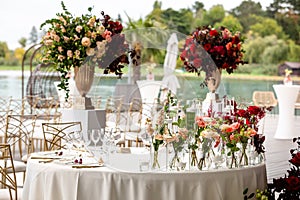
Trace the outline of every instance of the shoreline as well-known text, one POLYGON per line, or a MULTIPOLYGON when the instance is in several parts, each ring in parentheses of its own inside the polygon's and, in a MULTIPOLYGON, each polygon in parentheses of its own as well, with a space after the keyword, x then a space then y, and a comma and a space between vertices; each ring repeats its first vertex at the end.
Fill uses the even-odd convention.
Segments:
MULTIPOLYGON (((285 76, 273 76, 257 75, 239 74, 235 73, 237 74, 230 74, 232 75, 226 74, 222 74, 222 79, 233 79, 240 80, 238 79, 249 80, 257 80, 276 81, 283 81, 284 77, 285 76)), ((20 70, 0 70, 0 76, 11 76, 15 77, 17 76, 21 77, 22 75, 22 71, 20 70)), ((175 75, 179 77, 183 77, 196 78, 198 77, 194 74, 188 73, 178 73, 174 72, 174 76, 175 75)), ((298 82, 300 82, 300 77, 292 76, 292 80, 298 82)), ((26 70, 25 69, 24 74, 25 77, 30 76, 30 71, 26 70)), ((124 77, 127 77, 125 74, 124 77)), ((105 75, 103 76, 107 76, 109 75, 105 75)), ((159 76, 160 76, 160 75, 156 75, 159 76)), ((163 75, 161 75, 162 76, 163 78, 163 75)))

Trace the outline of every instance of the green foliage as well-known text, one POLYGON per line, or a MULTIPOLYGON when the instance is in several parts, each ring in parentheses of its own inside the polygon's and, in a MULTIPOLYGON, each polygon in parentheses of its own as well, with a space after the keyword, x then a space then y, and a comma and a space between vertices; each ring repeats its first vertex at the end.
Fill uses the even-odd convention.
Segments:
POLYGON ((274 64, 286 61, 286 60, 288 56, 288 52, 289 50, 288 45, 285 41, 281 40, 277 40, 275 44, 271 46, 267 46, 264 51, 262 55, 262 63, 267 64, 274 64))
POLYGON ((213 25, 218 22, 221 22, 225 16, 225 11, 223 6, 221 5, 215 5, 208 11, 204 13, 202 24, 205 25, 213 25))
POLYGON ((238 19, 232 15, 226 15, 228 16, 224 17, 222 21, 215 24, 214 26, 217 27, 224 26, 231 30, 236 31, 238 31, 243 32, 243 28, 238 19))
POLYGON ((263 37, 271 35, 276 35, 278 38, 285 39, 287 38, 286 34, 283 31, 282 27, 278 24, 276 20, 270 18, 257 16, 254 16, 254 18, 256 18, 257 23, 254 23, 256 24, 250 26, 250 30, 257 33, 261 36, 263 37))
POLYGON ((295 42, 291 40, 288 41, 289 47, 289 51, 287 59, 288 60, 292 62, 299 62, 300 60, 300 45, 295 44, 295 42))
POLYGON ((20 41, 18 41, 22 48, 25 48, 26 47, 27 39, 24 37, 23 37, 18 40, 20 41))
POLYGON ((253 1, 249 0, 250 1, 242 1, 242 3, 231 11, 230 13, 235 17, 239 19, 240 23, 244 29, 245 33, 249 31, 249 27, 255 23, 255 19, 254 21, 251 17, 252 15, 259 16, 263 16, 265 15, 261 5, 260 3, 257 3, 253 1))
POLYGON ((30 37, 28 39, 29 44, 37 44, 38 42, 38 34, 37 30, 35 26, 33 26, 31 32, 30 33, 30 37))

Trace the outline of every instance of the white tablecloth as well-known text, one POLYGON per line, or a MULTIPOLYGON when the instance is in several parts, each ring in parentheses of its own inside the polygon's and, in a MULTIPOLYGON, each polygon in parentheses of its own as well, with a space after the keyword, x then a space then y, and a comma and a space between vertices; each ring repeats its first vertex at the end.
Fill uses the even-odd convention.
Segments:
POLYGON ((57 199, 66 200, 94 200, 98 199, 105 200, 164 200, 169 199, 176 200, 180 200, 184 199, 189 200, 195 199, 200 200, 217 200, 221 199, 228 200, 243 199, 243 189, 249 188, 248 194, 255 191, 257 188, 264 189, 266 185, 266 169, 264 164, 245 168, 227 170, 183 172, 147 172, 137 173, 120 171, 106 167, 75 169, 70 166, 52 163, 40 163, 35 158, 28 161, 26 178, 23 191, 23 200, 53 200, 57 199))

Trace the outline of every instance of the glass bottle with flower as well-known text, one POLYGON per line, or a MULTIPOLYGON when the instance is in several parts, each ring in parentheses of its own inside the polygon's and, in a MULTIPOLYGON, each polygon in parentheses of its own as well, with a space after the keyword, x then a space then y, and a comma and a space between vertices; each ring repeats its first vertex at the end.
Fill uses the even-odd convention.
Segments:
POLYGON ((218 133, 211 125, 211 123, 215 120, 211 120, 213 121, 209 122, 207 128, 201 132, 201 151, 200 158, 198 163, 198 167, 201 171, 204 168, 208 169, 210 168, 212 163, 214 160, 215 152, 212 150, 219 145, 219 143, 220 137, 218 133))
POLYGON ((198 160, 197 151, 200 146, 201 141, 200 138, 201 132, 204 131, 207 125, 202 116, 196 116, 195 119, 196 129, 191 136, 190 143, 189 143, 188 147, 190 150, 191 154, 190 165, 190 169, 192 169, 199 166, 198 165, 199 161, 198 160))
POLYGON ((254 136, 257 135, 258 127, 258 122, 264 117, 265 113, 264 109, 256 106, 249 106, 245 109, 237 109, 235 113, 234 112, 235 120, 239 122, 240 125, 237 138, 238 136, 241 146, 241 154, 239 164, 242 166, 246 166, 249 164, 246 150, 249 145, 250 147, 250 144, 253 144, 254 136))
POLYGON ((238 146, 237 145, 239 141, 238 133, 237 129, 238 131, 240 124, 237 122, 236 122, 229 124, 225 123, 220 126, 220 130, 221 132, 220 136, 222 137, 222 140, 226 142, 226 146, 228 150, 227 155, 228 157, 226 163, 229 168, 238 167, 238 165, 236 153, 237 152, 240 150, 238 146))

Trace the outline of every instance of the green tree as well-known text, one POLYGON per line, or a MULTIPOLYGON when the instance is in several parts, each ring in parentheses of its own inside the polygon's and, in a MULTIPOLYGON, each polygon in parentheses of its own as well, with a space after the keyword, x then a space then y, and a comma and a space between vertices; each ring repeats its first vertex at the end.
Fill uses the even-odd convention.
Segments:
POLYGON ((30 34, 29 38, 28 39, 29 44, 36 44, 38 41, 38 34, 37 30, 35 26, 33 26, 31 31, 30 34))
POLYGON ((215 27, 225 26, 226 27, 229 29, 234 31, 238 31, 243 32, 243 28, 238 19, 232 15, 228 15, 220 22, 215 24, 215 27))
POLYGON ((283 31, 282 27, 278 24, 276 20, 270 18, 258 16, 254 16, 256 19, 257 23, 254 24, 250 26, 250 30, 257 33, 262 37, 268 36, 271 35, 275 35, 278 37, 276 38, 285 39, 287 38, 287 36, 283 31))
POLYGON ((0 40, 0 58, 5 58, 8 53, 9 55, 9 50, 6 42, 1 42, 0 40))
POLYGON ((204 4, 200 2, 196 1, 194 5, 192 7, 194 11, 194 18, 191 23, 191 28, 193 29, 189 31, 191 32, 197 27, 205 25, 207 25, 203 23, 203 19, 206 11, 204 8, 204 4))
POLYGON ((244 1, 237 7, 231 10, 230 12, 234 17, 238 18, 240 22, 244 29, 244 32, 248 32, 250 26, 254 24, 256 22, 255 19, 251 18, 252 15, 261 16, 266 16, 266 12, 262 10, 262 7, 260 3, 257 3, 251 0, 247 0, 249 1, 244 1))
POLYGON ((259 36, 256 32, 254 34, 250 31, 245 42, 244 48, 246 52, 245 55, 245 59, 251 64, 277 64, 284 61, 288 60, 289 51, 289 45, 285 40, 276 38, 276 35, 271 35, 264 37, 259 36))
POLYGON ((289 47, 289 51, 287 60, 290 61, 295 62, 299 62, 300 60, 300 45, 294 44, 296 43, 292 40, 290 40, 288 41, 289 47))
POLYGON ((272 41, 274 38, 274 44, 266 47, 262 55, 261 54, 261 59, 263 64, 277 64, 286 61, 288 57, 289 48, 287 43, 283 40, 282 39, 278 40, 273 36, 267 36, 272 38, 272 41))
POLYGON ((245 54, 245 60, 249 62, 249 64, 262 63, 260 55, 264 52, 266 45, 264 38, 263 38, 257 34, 255 34, 250 31, 248 34, 244 44, 245 54))
POLYGON ((26 47, 27 39, 24 37, 23 37, 18 40, 20 41, 18 41, 22 48, 25 48, 26 47))
POLYGON ((20 64, 22 60, 25 52, 24 48, 16 48, 14 52, 14 56, 18 61, 20 64))
POLYGON ((300 5, 299 0, 274 0, 274 1, 267 9, 268 16, 275 19, 283 28, 284 26, 284 32, 292 39, 298 44, 300 44, 300 5))
POLYGON ((268 8, 267 6, 267 11, 270 17, 275 17, 276 13, 286 13, 287 11, 292 12, 299 15, 300 13, 300 5, 299 0, 273 0, 273 4, 272 2, 268 8))
POLYGON ((204 14, 203 18, 202 25, 213 25, 218 22, 221 22, 225 16, 225 11, 223 6, 221 5, 216 5, 214 6, 206 12, 204 14))

